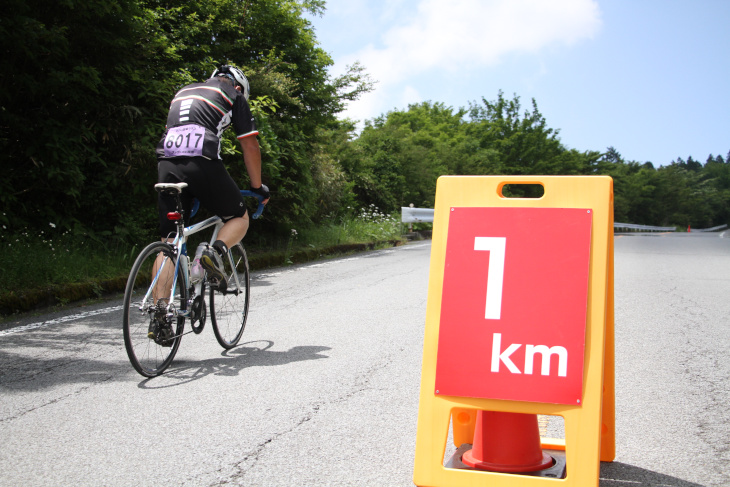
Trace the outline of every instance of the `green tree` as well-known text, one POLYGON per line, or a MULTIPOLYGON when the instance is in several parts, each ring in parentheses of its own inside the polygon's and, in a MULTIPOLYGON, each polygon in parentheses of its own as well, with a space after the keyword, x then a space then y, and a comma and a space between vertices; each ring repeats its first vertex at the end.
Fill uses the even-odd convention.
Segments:
MULTIPOLYGON (((359 148, 359 159, 344 164, 345 171, 354 183, 359 200, 366 204, 375 204, 389 211, 411 203, 421 206, 433 206, 437 177, 447 174, 475 175, 486 174, 586 174, 596 170, 601 154, 595 151, 581 152, 566 148, 561 144, 556 131, 548 127, 534 100, 531 111, 522 112, 518 96, 508 101, 500 91, 497 101, 482 100, 482 105, 472 104, 470 109, 455 110, 440 103, 429 102, 411 105, 404 111, 392 111, 367 123, 360 137, 352 143, 359 148)), ((532 195, 533 187, 527 186, 514 188, 515 196, 532 195)))
MULTIPOLYGON (((66 0, 51 2, 10 0, 0 17, 1 66, 5 75, 0 82, 0 144, 6 176, 0 182, 0 201, 6 209, 3 222, 14 228, 48 225, 49 220, 67 227, 78 226, 104 232, 129 233, 131 227, 155 227, 155 195, 151 188, 157 176, 154 148, 162 132, 169 102, 175 91, 186 84, 207 78, 218 63, 229 62, 242 66, 251 78, 253 95, 251 104, 259 125, 265 163, 265 178, 276 194, 266 218, 272 223, 311 220, 322 192, 333 188, 320 184, 323 174, 336 174, 337 167, 320 161, 313 170, 312 155, 322 152, 321 126, 337 126, 336 113, 372 85, 362 67, 354 64, 344 76, 332 79, 326 71, 333 61, 318 45, 305 13, 322 13, 323 1, 172 0, 66 0)), ((237 145, 231 137, 224 140, 224 159, 234 177, 244 186, 245 172, 237 145)))
POLYGON ((0 145, 5 173, 0 183, 0 202, 6 210, 5 220, 17 230, 28 224, 47 225, 49 221, 71 226, 82 221, 89 223, 108 222, 110 214, 121 211, 129 200, 123 197, 126 188, 122 181, 132 153, 132 142, 139 133, 137 126, 141 115, 135 99, 139 85, 124 74, 135 62, 136 17, 141 11, 134 0, 72 2, 53 2, 9 0, 5 5, 0 23, 1 68, 4 74, 0 82, 0 145))
POLYGON ((360 202, 364 205, 373 204, 386 211, 395 211, 401 206, 413 205, 433 207, 436 181, 440 175, 449 174, 449 161, 455 157, 456 148, 462 139, 463 120, 464 110, 455 111, 441 103, 424 102, 419 104, 410 105, 406 111, 393 111, 366 123, 362 135, 352 143, 358 148, 359 160, 344 164, 344 168, 353 182, 360 202))

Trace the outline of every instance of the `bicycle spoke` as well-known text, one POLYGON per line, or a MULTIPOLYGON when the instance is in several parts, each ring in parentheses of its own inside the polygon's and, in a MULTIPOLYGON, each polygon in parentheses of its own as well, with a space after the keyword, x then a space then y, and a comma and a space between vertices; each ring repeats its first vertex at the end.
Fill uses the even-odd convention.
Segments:
POLYGON ((240 243, 229 250, 229 258, 224 259, 225 272, 228 277, 226 289, 221 291, 211 288, 210 293, 210 314, 214 332, 220 345, 227 349, 234 347, 240 340, 246 324, 250 296, 248 263, 245 251, 240 243))
POLYGON ((150 245, 141 252, 130 273, 124 300, 124 332, 125 346, 131 363, 140 374, 146 377, 152 377, 160 374, 172 361, 178 349, 183 328, 184 318, 174 316, 175 307, 184 306, 186 295, 180 280, 176 287, 171 306, 169 302, 176 262, 176 258, 167 244, 159 242, 150 245))

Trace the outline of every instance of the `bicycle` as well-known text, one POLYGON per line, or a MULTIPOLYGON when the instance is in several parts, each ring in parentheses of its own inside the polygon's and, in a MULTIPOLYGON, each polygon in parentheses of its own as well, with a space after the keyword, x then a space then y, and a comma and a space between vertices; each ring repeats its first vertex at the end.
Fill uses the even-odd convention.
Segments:
MULTIPOLYGON (((213 231, 209 242, 214 242, 223 223, 217 215, 185 228, 180 194, 188 183, 164 183, 154 185, 156 189, 175 198, 177 211, 168 213, 168 218, 176 224, 176 236, 172 242, 153 242, 141 251, 132 267, 125 289, 123 309, 123 330, 125 346, 130 362, 137 372, 146 377, 157 377, 171 364, 178 350, 182 336, 191 333, 200 334, 204 329, 207 317, 205 297, 207 287, 211 322, 216 339, 225 350, 237 346, 246 325, 250 294, 249 270, 247 256, 243 245, 239 243, 229 249, 227 259, 223 257, 226 282, 212 283, 202 268, 191 274, 191 263, 187 253, 187 238, 213 226, 213 231), (191 331, 183 332, 186 319, 190 321, 191 331)), ((263 197, 251 191, 243 190, 242 195, 246 197, 256 197, 260 203, 252 218, 257 219, 263 211, 263 197)), ((191 217, 195 215, 199 205, 196 199, 191 212, 191 217)))

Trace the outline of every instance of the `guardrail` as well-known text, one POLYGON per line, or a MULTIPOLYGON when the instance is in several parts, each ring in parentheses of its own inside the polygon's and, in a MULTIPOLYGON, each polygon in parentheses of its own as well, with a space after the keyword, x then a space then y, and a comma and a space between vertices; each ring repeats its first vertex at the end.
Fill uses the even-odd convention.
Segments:
POLYGON ((434 218, 434 209, 417 208, 407 207, 401 207, 402 215, 402 223, 408 223, 433 222, 434 218))
POLYGON ((716 226, 711 228, 703 229, 691 229, 692 232, 713 232, 727 229, 728 225, 727 224, 723 224, 723 225, 716 226))
POLYGON ((623 230, 642 231, 651 232, 655 231, 660 232, 675 232, 677 228, 673 226, 669 227, 653 226, 614 222, 614 230, 623 230))
MULTIPOLYGON (((401 207, 402 218, 402 222, 407 224, 426 222, 433 222, 434 218, 434 209, 405 207, 401 207)), ((647 232, 675 232, 677 229, 673 226, 654 226, 615 222, 614 230, 642 231, 647 232)), ((693 229, 690 231, 701 232, 712 232, 727 229, 729 225, 726 224, 705 229, 693 229)))

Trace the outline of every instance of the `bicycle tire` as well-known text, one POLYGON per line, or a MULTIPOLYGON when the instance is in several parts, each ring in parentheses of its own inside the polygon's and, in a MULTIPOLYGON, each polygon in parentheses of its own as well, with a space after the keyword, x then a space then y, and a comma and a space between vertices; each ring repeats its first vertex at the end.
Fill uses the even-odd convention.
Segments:
POLYGON ((223 259, 225 272, 228 277, 226 289, 222 291, 210 285, 210 297, 209 302, 211 322, 217 340, 224 349, 231 349, 237 345, 245 329, 248 313, 250 294, 250 277, 247 256, 244 247, 239 243, 228 250, 234 264, 232 269, 231 264, 227 258, 223 259), (238 276, 238 280, 241 287, 237 288, 233 275, 234 268, 238 276))
MULTIPOLYGON (((162 338, 154 339, 148 337, 152 319, 164 320, 158 311, 163 308, 153 306, 151 299, 144 303, 145 297, 152 285, 152 268, 160 252, 167 260, 163 265, 176 267, 177 258, 169 244, 155 241, 140 252, 130 272, 125 290, 123 309, 123 330, 125 346, 130 362, 137 372, 146 377, 154 377, 160 375, 170 364, 174 358, 179 347, 184 326, 184 317, 179 316, 171 325, 174 330, 169 330, 170 338, 166 340, 162 338)), ((174 297, 175 305, 180 312, 187 308, 187 291, 182 280, 178 278, 177 291, 174 297)), ((164 288, 169 290, 172 284, 161 284, 164 288)))

